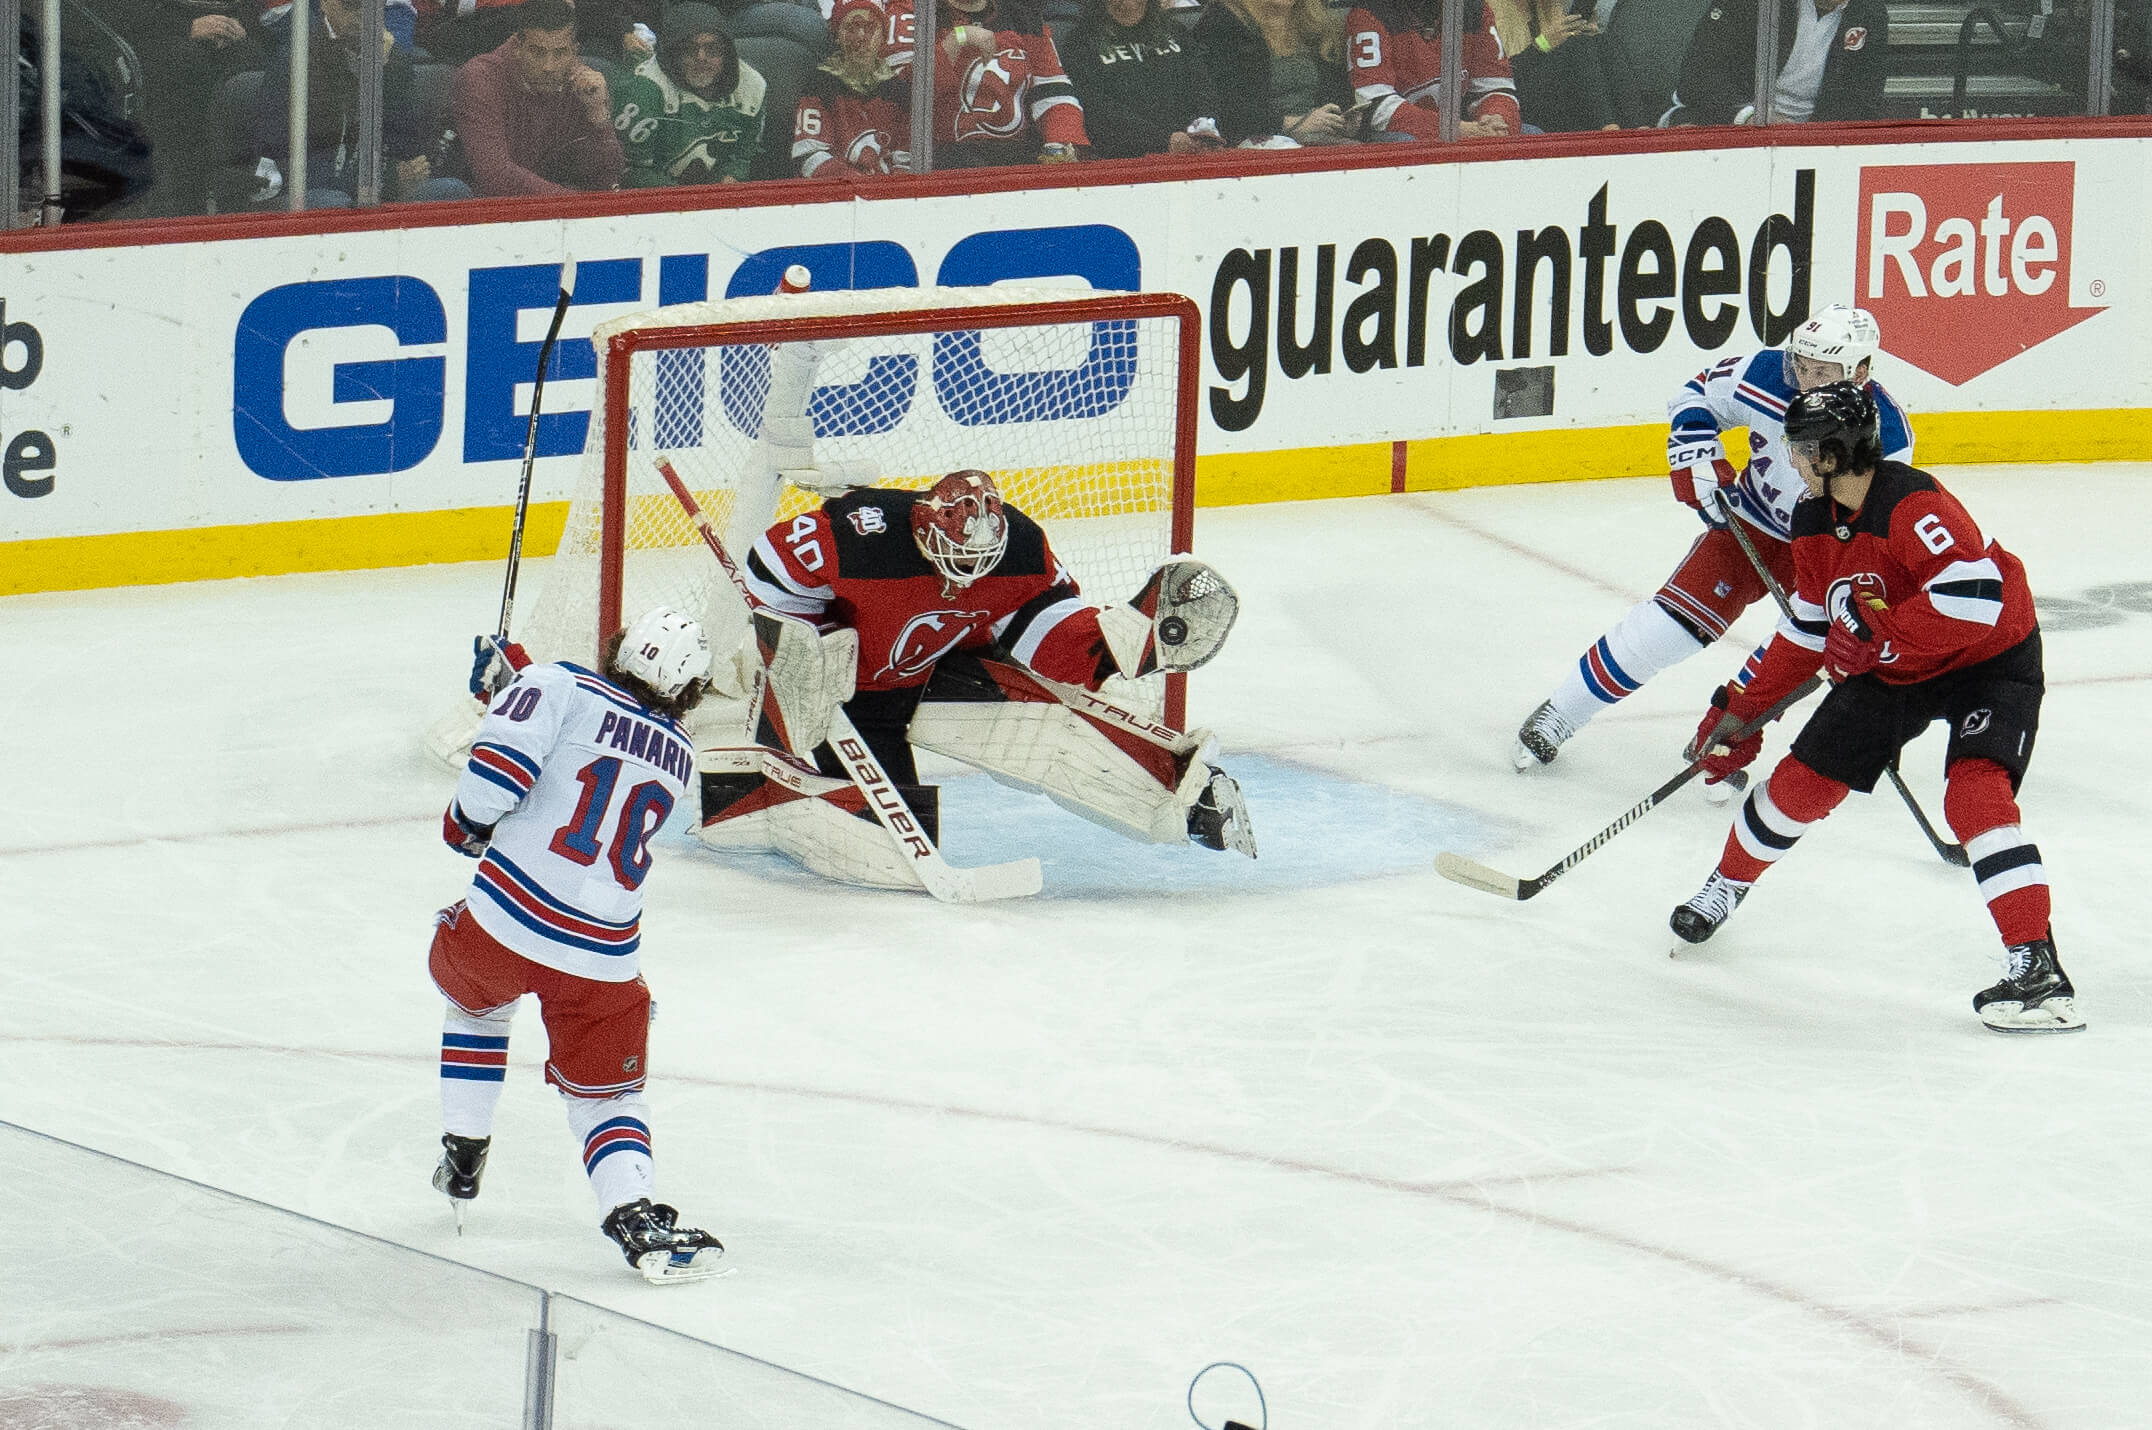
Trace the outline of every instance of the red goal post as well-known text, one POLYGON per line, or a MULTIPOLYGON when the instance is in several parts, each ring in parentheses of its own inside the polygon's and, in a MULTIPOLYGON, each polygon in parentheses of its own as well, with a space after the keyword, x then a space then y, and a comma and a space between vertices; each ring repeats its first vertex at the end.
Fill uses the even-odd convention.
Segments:
MULTIPOLYGON (((999 287, 787 293, 662 309, 603 324, 594 336, 601 398, 560 545, 528 622, 516 633, 537 659, 593 660, 602 638, 648 606, 665 600, 703 618, 721 654, 746 630, 738 599, 654 470, 658 455, 672 460, 741 561, 759 531, 846 485, 926 486, 947 471, 974 466, 993 473, 1009 501, 1036 518, 1090 601, 1126 599, 1167 556, 1192 550, 1200 313, 1184 296, 999 287)), ((1107 694, 1177 725, 1184 719, 1184 677, 1113 683, 1107 694)))

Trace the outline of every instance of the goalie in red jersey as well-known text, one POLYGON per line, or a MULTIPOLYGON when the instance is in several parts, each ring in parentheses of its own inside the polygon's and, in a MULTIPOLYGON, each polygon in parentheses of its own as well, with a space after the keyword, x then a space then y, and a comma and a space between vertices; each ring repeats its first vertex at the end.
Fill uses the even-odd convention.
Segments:
POLYGON ((925 824, 937 823, 932 790, 918 787, 914 747, 939 752, 1051 797, 1074 812, 1136 839, 1256 852, 1238 784, 1209 761, 1210 733, 1174 731, 1094 694, 1110 679, 1194 669, 1220 649, 1238 610, 1233 590, 1208 565, 1180 557, 1159 568, 1129 603, 1087 602, 1037 522, 1004 501, 989 473, 951 472, 925 493, 879 487, 856 489, 770 527, 749 551, 743 575, 756 606, 797 620, 767 623, 751 726, 760 751, 705 752, 703 838, 712 844, 769 843, 825 874, 855 882, 909 886, 917 881, 854 810, 845 771, 825 740, 832 710, 840 707, 925 824))
POLYGON ((2051 937, 2049 883, 2036 846, 2022 832, 2016 794, 2032 757, 2044 687, 2041 639, 2023 567, 2014 555, 1983 536, 1961 504, 1928 473, 1883 457, 1876 400, 1862 385, 1840 381, 1801 392, 1788 405, 1783 428, 1792 458, 1810 494, 1794 508, 1791 545, 1796 581, 1789 615, 1741 677, 1716 693, 1693 746, 1720 779, 1756 758, 1762 736, 1723 743, 1823 666, 1836 683, 1766 782, 1752 790, 1736 816, 1719 864, 1700 891, 1671 914, 1673 932, 1693 944, 1709 939, 1741 903, 1754 882, 1854 788, 1868 794, 1904 745, 1937 719, 1947 720, 1945 815, 1963 844, 2004 947, 2005 977, 1972 1000, 1984 1023, 2000 1032, 2060 1032, 2084 1027, 2051 937))

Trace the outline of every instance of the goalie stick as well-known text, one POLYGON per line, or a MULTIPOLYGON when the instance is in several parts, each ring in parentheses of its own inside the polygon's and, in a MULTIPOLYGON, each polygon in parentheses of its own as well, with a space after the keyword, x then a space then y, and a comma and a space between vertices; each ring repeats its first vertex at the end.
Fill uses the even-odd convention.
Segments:
MULTIPOLYGON (((1970 859, 1963 845, 1944 840, 1933 826, 1900 774, 1895 753, 1884 771, 1933 848, 1946 862, 1959 867, 1970 867, 1970 859)), ((1721 489, 1713 493, 1714 501, 1750 563, 1773 597, 1783 615, 1790 621, 1792 617, 1789 600, 1783 588, 1765 564, 1735 513, 1725 491, 1721 489)))
MULTIPOLYGON (((1036 895, 1043 885, 1040 861, 1034 858, 965 869, 948 864, 924 827, 920 825, 840 705, 832 714, 828 742, 873 816, 901 853, 909 856, 922 883, 936 900, 952 903, 971 903, 1036 895)), ((754 606, 744 581, 718 533, 668 459, 661 455, 654 457, 654 465, 751 611, 754 606)))
MULTIPOLYGON (((1574 851, 1539 876, 1522 880, 1447 851, 1438 853, 1435 863, 1438 872, 1449 880, 1505 898, 1522 901, 1532 898, 1704 771, 1704 761, 1699 757, 1574 851)), ((1767 711, 1722 738, 1722 743, 1736 743, 1752 734, 1822 686, 1820 677, 1812 676, 1767 711)))

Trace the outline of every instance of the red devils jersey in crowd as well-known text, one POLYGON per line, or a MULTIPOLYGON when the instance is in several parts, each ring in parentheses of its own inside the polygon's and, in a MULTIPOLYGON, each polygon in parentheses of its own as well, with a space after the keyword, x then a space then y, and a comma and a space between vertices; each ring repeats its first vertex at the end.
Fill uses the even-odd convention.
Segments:
MULTIPOLYGON (((991 25, 996 35, 993 55, 966 46, 959 61, 951 63, 944 52, 936 56, 934 134, 936 143, 1009 143, 1030 134, 1030 140, 1088 146, 1080 102, 1062 67, 1040 11, 1023 0, 995 0, 991 25)), ((890 7, 891 62, 908 78, 915 18, 909 0, 896 0, 890 7), (895 48, 897 35, 905 37, 901 50, 895 48)), ((943 39, 953 23, 974 24, 951 6, 936 6, 943 39)))
POLYGON ((911 509, 922 493, 870 487, 827 501, 820 509, 772 525, 751 549, 744 575, 756 604, 821 624, 822 628, 851 627, 859 633, 858 690, 891 690, 923 685, 943 654, 1001 644, 1020 662, 1049 679, 1094 689, 1113 670, 1093 607, 1083 600, 1075 582, 1054 556, 1040 526, 1011 505, 1002 507, 1008 527, 1007 549, 991 571, 966 587, 949 587, 917 547, 911 529, 911 509))
POLYGON ((1750 704, 1771 705, 1818 668, 1831 621, 1855 595, 1881 597, 1888 609, 1859 608, 1863 618, 1885 644, 1874 674, 1884 682, 1904 686, 1986 661, 2024 640, 2036 626, 2033 603, 2021 564, 2016 557, 1983 536, 1959 502, 1927 473, 1899 462, 1880 462, 1861 511, 1849 517, 1827 500, 1809 497, 1796 504, 1792 525, 1796 588, 1791 599, 1792 619, 1782 621, 1746 691, 1750 704))
MULTIPOLYGON (((1438 0, 1429 0, 1425 15, 1401 0, 1380 0, 1350 10, 1347 23, 1347 59, 1357 101, 1372 103, 1368 128, 1431 140, 1439 137, 1441 54, 1438 0)), ((1461 56, 1466 92, 1465 117, 1475 120, 1497 113, 1507 121, 1509 134, 1521 133, 1521 117, 1509 63, 1484 7, 1467 4, 1461 56)))
POLYGON ((892 76, 863 97, 825 68, 818 68, 810 77, 796 107, 792 154, 793 163, 803 177, 839 178, 862 175, 885 175, 909 166, 909 79, 892 76))

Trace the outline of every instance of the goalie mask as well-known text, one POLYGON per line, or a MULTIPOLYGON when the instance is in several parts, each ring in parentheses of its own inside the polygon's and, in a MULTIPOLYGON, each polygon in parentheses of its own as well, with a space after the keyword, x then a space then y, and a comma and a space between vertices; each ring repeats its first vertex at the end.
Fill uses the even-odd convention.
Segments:
POLYGON ((711 652, 701 623, 670 607, 660 606, 643 614, 625 630, 614 664, 616 670, 643 683, 660 697, 669 701, 694 681, 707 680, 711 672, 711 652))
POLYGON ((991 476, 982 470, 969 469, 948 473, 914 503, 910 517, 913 536, 920 552, 951 586, 963 587, 990 573, 1002 556, 1007 545, 1008 527, 1000 494, 991 476))

